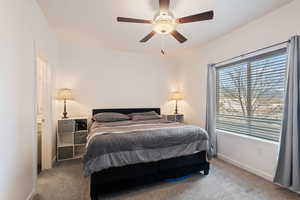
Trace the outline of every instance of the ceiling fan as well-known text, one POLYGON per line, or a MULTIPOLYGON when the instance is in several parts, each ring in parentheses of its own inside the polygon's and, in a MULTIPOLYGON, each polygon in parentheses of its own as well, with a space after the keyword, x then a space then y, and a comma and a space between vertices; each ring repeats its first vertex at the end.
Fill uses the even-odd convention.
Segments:
POLYGON ((176 19, 175 18, 174 14, 169 10, 170 0, 159 0, 159 4, 160 8, 158 12, 154 17, 153 20, 149 20, 130 18, 121 17, 117 17, 117 21, 120 22, 136 23, 151 24, 153 25, 153 31, 151 32, 141 40, 139 41, 143 43, 146 42, 153 37, 156 33, 165 35, 166 34, 171 34, 178 42, 183 43, 187 41, 187 38, 177 31, 176 32, 176 27, 178 24, 182 24, 194 22, 210 20, 213 19, 214 13, 213 11, 209 11, 198 14, 180 18, 176 19))

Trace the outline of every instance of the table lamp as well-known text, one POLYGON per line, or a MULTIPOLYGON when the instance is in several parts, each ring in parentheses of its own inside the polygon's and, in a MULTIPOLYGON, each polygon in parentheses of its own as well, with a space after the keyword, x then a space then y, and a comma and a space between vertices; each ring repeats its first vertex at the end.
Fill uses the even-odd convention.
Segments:
POLYGON ((66 110, 66 106, 67 100, 71 100, 75 99, 73 97, 72 90, 67 88, 62 88, 58 90, 57 95, 57 99, 59 100, 63 100, 64 102, 64 110, 62 119, 66 119, 68 118, 67 114, 68 114, 66 110))
POLYGON ((183 98, 183 94, 180 92, 172 92, 171 95, 171 100, 175 100, 176 102, 175 110, 174 114, 178 114, 178 105, 177 105, 179 100, 182 100, 183 98))

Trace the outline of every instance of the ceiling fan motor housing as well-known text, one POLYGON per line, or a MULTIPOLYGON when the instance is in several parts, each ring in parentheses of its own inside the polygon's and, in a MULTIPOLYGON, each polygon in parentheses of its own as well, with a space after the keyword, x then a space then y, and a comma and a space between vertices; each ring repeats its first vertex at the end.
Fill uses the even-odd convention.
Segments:
POLYGON ((156 33, 161 34, 168 34, 175 30, 176 26, 176 21, 174 16, 172 12, 168 11, 160 11, 154 16, 153 25, 153 29, 156 33))

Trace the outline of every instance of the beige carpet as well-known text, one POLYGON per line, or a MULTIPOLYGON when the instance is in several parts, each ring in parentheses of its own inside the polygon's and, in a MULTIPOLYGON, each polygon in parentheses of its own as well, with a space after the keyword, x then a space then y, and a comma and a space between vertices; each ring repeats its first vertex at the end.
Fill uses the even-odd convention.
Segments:
MULTIPOLYGON (((291 192, 280 188, 258 177, 226 163, 218 160, 214 160, 211 166, 211 170, 208 176, 197 174, 183 181, 169 183, 164 182, 132 189, 120 193, 116 193, 100 197, 99 199, 108 200, 115 200, 119 199, 124 200, 300 200, 300 195, 291 192)), ((38 179, 37 189, 38 195, 36 199, 43 200, 89 200, 89 187, 88 178, 82 177, 82 163, 78 160, 60 163, 54 168, 50 170, 42 172, 38 179)))

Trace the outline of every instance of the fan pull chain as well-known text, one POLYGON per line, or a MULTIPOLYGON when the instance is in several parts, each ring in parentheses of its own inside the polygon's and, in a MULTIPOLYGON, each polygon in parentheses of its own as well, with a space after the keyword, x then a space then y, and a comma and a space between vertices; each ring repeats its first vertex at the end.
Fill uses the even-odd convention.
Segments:
POLYGON ((165 55, 164 47, 165 45, 164 39, 164 35, 161 35, 161 54, 164 55, 165 55))

